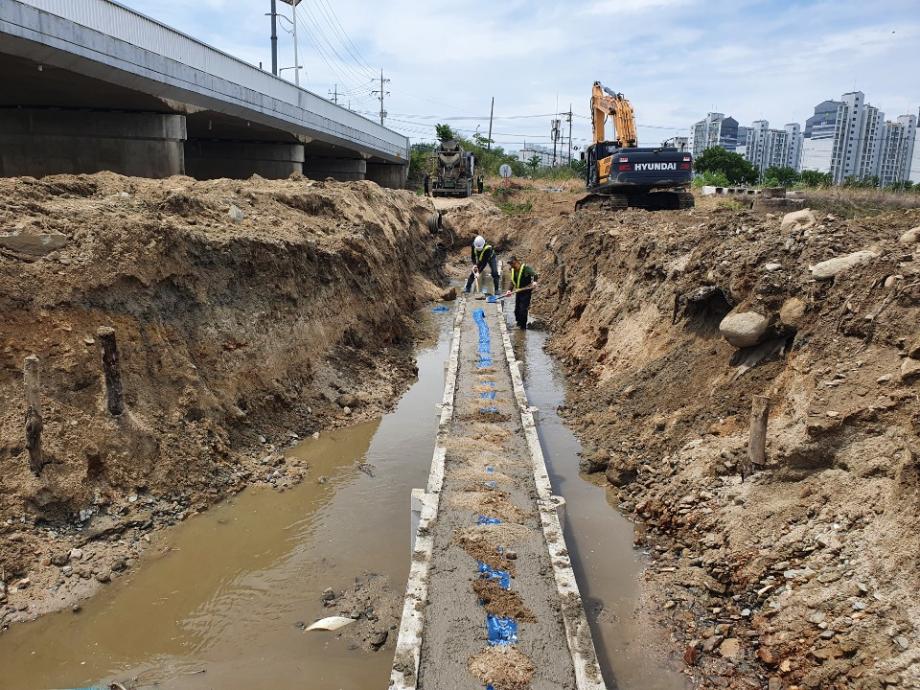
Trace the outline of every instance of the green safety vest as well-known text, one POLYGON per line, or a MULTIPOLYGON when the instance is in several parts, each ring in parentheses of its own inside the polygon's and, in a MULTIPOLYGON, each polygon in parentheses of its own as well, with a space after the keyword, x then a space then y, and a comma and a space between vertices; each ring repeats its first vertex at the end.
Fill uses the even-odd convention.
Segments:
POLYGON ((480 262, 484 254, 487 250, 491 249, 491 245, 486 244, 481 251, 479 250, 475 250, 477 254, 477 263, 480 262))
POLYGON ((520 270, 516 272, 512 267, 511 270, 511 280, 512 284, 516 290, 520 288, 520 284, 526 264, 522 263, 520 270))

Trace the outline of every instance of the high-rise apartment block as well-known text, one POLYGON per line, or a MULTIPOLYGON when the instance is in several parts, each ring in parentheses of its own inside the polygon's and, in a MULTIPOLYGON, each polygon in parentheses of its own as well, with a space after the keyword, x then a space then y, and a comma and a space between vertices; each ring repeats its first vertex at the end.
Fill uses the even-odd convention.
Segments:
POLYGON ((737 145, 738 133, 738 121, 731 117, 727 117, 721 113, 709 113, 706 118, 694 124, 691 130, 690 142, 689 146, 693 155, 697 156, 707 149, 714 147, 721 147, 734 152, 737 145))

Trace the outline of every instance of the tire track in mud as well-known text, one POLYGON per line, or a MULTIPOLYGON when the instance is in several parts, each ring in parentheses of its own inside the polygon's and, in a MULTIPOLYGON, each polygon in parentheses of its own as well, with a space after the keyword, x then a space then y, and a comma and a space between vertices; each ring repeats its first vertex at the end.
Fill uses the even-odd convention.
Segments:
POLYGON ((427 493, 417 495, 421 513, 390 688, 461 689, 478 685, 498 690, 543 689, 597 690, 604 687, 557 515, 563 500, 552 496, 535 427, 500 309, 482 302, 467 304, 462 300, 457 304, 452 361, 449 365, 441 426, 427 493))

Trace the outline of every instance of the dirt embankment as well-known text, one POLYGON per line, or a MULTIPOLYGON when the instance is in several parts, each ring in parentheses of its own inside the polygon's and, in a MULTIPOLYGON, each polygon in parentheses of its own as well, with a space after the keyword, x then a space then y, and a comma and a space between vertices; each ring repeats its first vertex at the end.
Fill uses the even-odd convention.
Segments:
POLYGON ((411 193, 382 190, 376 184, 262 180, 197 182, 187 178, 152 181, 103 174, 0 181, 0 445, 0 624, 40 613, 119 574, 143 546, 143 533, 153 526, 174 522, 257 480, 283 487, 307 471, 276 452, 298 437, 386 409, 416 372, 411 357, 415 309, 438 292, 430 279, 439 277, 441 259, 424 223, 431 206, 411 193), (36 477, 31 470, 25 436, 24 359, 33 353, 41 360, 42 470, 36 477), (107 412, 98 328, 115 328, 126 410, 118 417, 107 412))
POLYGON ((814 219, 781 228, 782 217, 709 203, 692 211, 651 214, 634 210, 610 214, 595 211, 535 216, 512 222, 524 255, 542 274, 533 308, 552 330, 551 348, 565 365, 571 384, 566 415, 590 450, 583 465, 618 493, 621 508, 646 527, 636 541, 651 551, 647 590, 698 688, 849 688, 920 687, 920 424, 920 247, 903 233, 920 224, 916 208, 845 220, 821 213, 814 219), (766 462, 743 481, 753 395, 770 398, 766 462), (731 336, 740 347, 729 344, 719 329, 729 311, 746 314, 748 332, 731 336), (862 251, 847 269, 817 264, 862 251))

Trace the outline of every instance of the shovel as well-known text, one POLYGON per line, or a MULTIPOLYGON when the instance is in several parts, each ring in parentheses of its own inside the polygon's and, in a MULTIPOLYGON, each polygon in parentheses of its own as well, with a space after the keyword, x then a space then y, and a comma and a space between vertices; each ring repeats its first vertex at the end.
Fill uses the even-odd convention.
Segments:
POLYGON ((534 285, 530 285, 523 288, 518 289, 514 290, 509 294, 496 297, 496 301, 500 301, 504 299, 520 292, 528 291, 533 289, 534 285))

